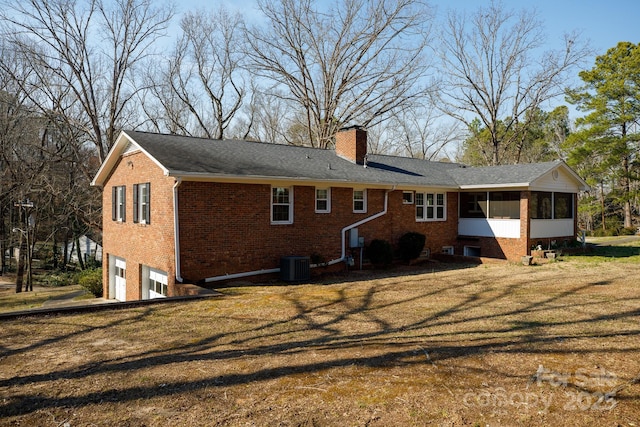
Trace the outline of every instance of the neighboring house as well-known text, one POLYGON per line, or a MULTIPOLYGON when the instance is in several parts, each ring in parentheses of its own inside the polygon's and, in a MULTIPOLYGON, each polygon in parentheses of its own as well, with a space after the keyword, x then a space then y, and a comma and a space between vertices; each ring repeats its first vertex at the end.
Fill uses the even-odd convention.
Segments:
MULTIPOLYGON (((68 262, 78 262, 78 247, 79 247, 84 262, 86 262, 92 258, 98 261, 102 261, 102 247, 86 235, 81 235, 78 240, 79 246, 77 246, 75 240, 67 244, 67 253, 69 258, 68 262)), ((64 252, 64 242, 61 245, 61 252, 64 252)))
POLYGON ((317 264, 342 269, 346 260, 355 255, 357 264, 360 251, 351 247, 380 238, 396 244, 400 236, 412 230, 426 235, 426 251, 518 260, 537 244, 575 239, 577 193, 588 188, 585 182, 562 161, 511 166, 475 167, 409 158, 367 154, 367 135, 365 130, 353 126, 337 133, 335 151, 283 145, 229 140, 213 140, 139 132, 122 132, 91 184, 103 187, 103 232, 104 296, 121 300, 134 300, 181 294, 181 283, 212 282, 279 273, 282 257, 308 256, 317 264))

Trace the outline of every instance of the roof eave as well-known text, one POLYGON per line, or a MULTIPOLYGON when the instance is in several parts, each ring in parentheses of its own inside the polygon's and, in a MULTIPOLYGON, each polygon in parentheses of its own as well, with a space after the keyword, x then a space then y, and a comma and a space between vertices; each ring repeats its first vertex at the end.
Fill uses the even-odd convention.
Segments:
POLYGON ((102 187, 115 166, 123 151, 127 146, 129 142, 133 143, 139 150, 147 156, 163 171, 165 175, 168 175, 168 171, 166 167, 159 162, 156 158, 149 153, 129 135, 125 131, 121 131, 116 141, 110 150, 91 183, 89 185, 102 187))
POLYGON ((334 186, 351 187, 355 186, 360 187, 375 188, 392 189, 400 187, 415 188, 419 187, 430 188, 439 188, 451 190, 458 190, 459 186, 441 185, 417 185, 414 183, 402 183, 367 181, 356 181, 345 179, 329 179, 302 177, 274 176, 252 175, 213 174, 209 173, 195 173, 182 171, 168 170, 164 175, 182 179, 182 181, 199 181, 245 183, 272 183, 295 184, 299 183, 303 185, 329 184, 334 186))
POLYGON ((461 185, 458 187, 462 190, 487 189, 506 188, 528 188, 530 185, 530 183, 509 183, 505 184, 479 184, 461 185))

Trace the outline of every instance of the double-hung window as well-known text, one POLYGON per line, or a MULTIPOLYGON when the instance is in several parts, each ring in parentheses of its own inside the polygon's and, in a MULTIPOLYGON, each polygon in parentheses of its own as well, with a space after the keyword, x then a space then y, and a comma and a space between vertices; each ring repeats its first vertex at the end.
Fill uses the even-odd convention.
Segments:
POLYGON ((271 224, 293 224, 293 194, 292 187, 272 187, 271 202, 271 224))
POLYGON ((353 190, 353 213, 366 213, 367 209, 366 190, 353 190))
POLYGON ((416 221, 442 221, 446 220, 446 198, 444 193, 415 193, 416 221))
POLYGON ((133 223, 150 224, 150 183, 143 183, 141 184, 134 184, 133 189, 133 223))
POLYGON ((126 186, 113 186, 112 189, 112 221, 125 222, 126 218, 126 186))
POLYGON ((331 210, 331 193, 330 188, 315 188, 315 213, 329 213, 331 210))

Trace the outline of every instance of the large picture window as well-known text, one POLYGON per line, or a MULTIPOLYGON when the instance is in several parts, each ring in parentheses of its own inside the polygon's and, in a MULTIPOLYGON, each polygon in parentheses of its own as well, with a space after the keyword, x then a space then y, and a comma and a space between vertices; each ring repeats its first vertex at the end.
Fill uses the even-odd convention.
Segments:
POLYGON ((272 187, 271 204, 271 222, 274 224, 289 224, 293 223, 293 199, 292 188, 288 187, 272 187))
POLYGON ((444 193, 415 193, 416 217, 416 221, 439 221, 446 220, 446 198, 444 193))

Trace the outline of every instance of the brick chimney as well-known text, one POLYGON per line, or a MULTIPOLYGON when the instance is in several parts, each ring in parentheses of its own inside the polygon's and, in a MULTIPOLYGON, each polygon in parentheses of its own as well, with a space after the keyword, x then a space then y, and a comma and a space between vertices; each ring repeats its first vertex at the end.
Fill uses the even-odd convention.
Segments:
POLYGON ((364 160, 367 153, 367 132, 361 126, 351 126, 340 129, 337 133, 335 139, 335 151, 338 156, 355 163, 360 164, 364 164, 364 160))

